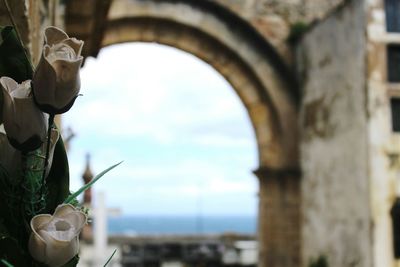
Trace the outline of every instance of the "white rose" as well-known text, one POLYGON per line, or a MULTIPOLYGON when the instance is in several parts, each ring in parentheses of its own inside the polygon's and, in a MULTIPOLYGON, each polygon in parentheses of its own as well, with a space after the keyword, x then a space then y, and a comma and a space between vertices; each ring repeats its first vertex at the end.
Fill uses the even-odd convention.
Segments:
POLYGON ((33 81, 34 98, 41 110, 50 114, 58 114, 66 112, 70 109, 79 93, 80 89, 80 77, 79 72, 83 59, 81 53, 83 41, 71 38, 63 31, 55 27, 48 27, 45 31, 45 44, 43 50, 41 59, 34 74, 33 81))
POLYGON ((32 232, 29 241, 29 250, 32 257, 39 262, 41 262, 51 267, 57 267, 65 264, 78 254, 79 248, 79 234, 85 224, 86 224, 87 218, 85 214, 69 204, 62 204, 57 207, 53 216, 46 214, 38 215, 32 218, 31 223, 32 232))
POLYGON ((46 138, 47 126, 48 122, 45 114, 40 111, 35 104, 31 92, 31 84, 29 80, 19 84, 9 77, 0 77, 0 83, 3 94, 3 115, 4 127, 8 138, 12 146, 19 150, 26 152, 39 148, 46 138))

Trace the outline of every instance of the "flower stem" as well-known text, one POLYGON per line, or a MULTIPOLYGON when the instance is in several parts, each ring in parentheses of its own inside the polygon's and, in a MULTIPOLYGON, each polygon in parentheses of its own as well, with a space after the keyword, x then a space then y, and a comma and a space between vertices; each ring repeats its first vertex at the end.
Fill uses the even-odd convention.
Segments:
POLYGON ((42 177, 42 193, 44 192, 44 188, 46 183, 46 171, 49 159, 50 148, 51 140, 51 131, 54 120, 55 115, 53 114, 49 114, 48 124, 47 135, 47 139, 46 150, 45 159, 42 177))

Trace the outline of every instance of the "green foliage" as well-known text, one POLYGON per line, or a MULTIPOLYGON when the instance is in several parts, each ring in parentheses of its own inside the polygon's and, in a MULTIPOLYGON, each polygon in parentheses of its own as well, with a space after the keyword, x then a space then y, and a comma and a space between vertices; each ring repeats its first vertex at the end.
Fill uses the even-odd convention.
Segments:
POLYGON ((11 237, 3 235, 1 239, 0 240, 0 258, 12 265, 17 267, 21 266, 30 266, 27 262, 27 258, 28 258, 24 250, 19 245, 17 240, 11 237))
POLYGON ((46 206, 45 213, 52 214, 57 206, 63 203, 64 200, 68 197, 70 193, 69 188, 69 168, 67 156, 64 144, 61 137, 60 137, 55 147, 52 166, 49 174, 47 178, 47 182, 48 194, 46 198, 46 206))
POLYGON ((309 267, 327 267, 329 266, 328 263, 326 256, 322 255, 320 256, 316 259, 311 260, 310 265, 309 263, 309 267))
POLYGON ((76 208, 81 208, 82 210, 84 209, 80 207, 80 202, 75 198, 68 204, 70 204, 76 208))
POLYGON ((289 35, 287 39, 287 41, 291 44, 293 44, 297 42, 309 28, 309 25, 303 22, 297 22, 293 24, 292 23, 289 35))
POLYGON ((72 202, 78 196, 89 188, 103 176, 108 172, 122 163, 122 161, 110 167, 103 171, 99 174, 94 177, 89 183, 83 186, 76 192, 72 194, 66 199, 65 199, 64 203, 68 204, 72 202))
POLYGON ((7 267, 15 267, 7 261, 3 259, 0 261, 7 267))
POLYGON ((29 152, 23 156, 23 178, 21 182, 22 190, 22 196, 24 208, 24 214, 27 222, 29 222, 33 216, 42 213, 45 207, 45 188, 43 184, 42 178, 42 174, 45 162, 45 156, 41 149, 39 149, 29 152))
POLYGON ((9 26, 4 27, 0 27, 0 34, 1 38, 0 43, 0 76, 7 76, 12 78, 19 83, 29 79, 32 79, 33 73, 32 65, 26 55, 26 52, 22 46, 13 27, 9 26))
POLYGON ((88 216, 89 218, 89 213, 90 209, 84 206, 80 206, 79 208, 81 212, 82 212, 88 216))
MULTIPOLYGON (((43 199, 45 201, 44 208, 40 213, 45 213, 52 214, 57 206, 62 203, 69 194, 69 171, 67 157, 62 138, 60 138, 55 146, 52 166, 47 181, 47 194, 41 196, 37 182, 41 182, 41 170, 43 167, 43 160, 39 160, 40 156, 36 155, 37 151, 33 152, 33 155, 28 156, 30 164, 33 164, 28 179, 24 179, 13 177, 10 178, 3 168, 0 168, 0 198, 7 201, 0 201, 0 214, 7 214, 7 216, 2 216, 0 223, 0 259, 4 259, 16 267, 40 267, 44 265, 33 261, 28 252, 27 245, 30 232, 29 220, 34 214, 33 213, 26 217, 26 210, 38 212, 38 208, 41 209, 39 205, 35 205, 30 209, 30 204, 39 204, 35 201, 43 199), (23 194, 24 189, 35 195, 31 195, 27 193, 23 194)), ((80 258, 76 257, 65 266, 68 267, 75 267, 80 258)))
MULTIPOLYGON (((3 201, 0 202, 0 214, 2 214, 0 221, 0 258, 12 263, 16 266, 24 266, 26 256, 24 252, 23 242, 27 242, 27 235, 21 214, 22 208, 22 200, 20 192, 16 188, 10 181, 10 178, 7 172, 2 168, 0 168, 0 197, 3 201)), ((18 181, 22 180, 18 177, 13 177, 18 181)))

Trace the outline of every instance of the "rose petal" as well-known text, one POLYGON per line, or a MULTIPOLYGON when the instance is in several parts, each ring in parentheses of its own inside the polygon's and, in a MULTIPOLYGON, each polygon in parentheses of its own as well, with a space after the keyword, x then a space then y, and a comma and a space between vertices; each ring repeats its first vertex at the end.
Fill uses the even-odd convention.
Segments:
POLYGON ((64 40, 69 38, 67 34, 63 31, 60 29, 56 27, 51 26, 45 29, 45 40, 46 44, 52 45, 56 43, 62 42, 64 40))
POLYGON ((50 222, 43 230, 44 231, 45 231, 52 237, 56 240, 59 241, 64 241, 69 242, 78 235, 76 234, 77 230, 74 225, 72 225, 69 221, 62 219, 56 218, 50 222))
MULTIPOLYGON (((32 97, 26 98, 14 98, 14 112, 13 123, 17 126, 12 128, 12 132, 7 131, 7 135, 11 135, 21 143, 25 142, 27 140, 34 135, 38 135, 40 139, 43 143, 45 141, 46 137, 48 122, 45 116, 41 111, 37 109, 32 97)), ((7 120, 4 121, 7 122, 7 120)))
POLYGON ((50 222, 53 216, 52 216, 48 214, 42 214, 34 216, 31 220, 31 227, 34 232, 37 232, 35 231, 41 229, 44 227, 50 222))
POLYGON ((44 262, 46 258, 46 242, 44 238, 39 234, 41 228, 45 227, 51 220, 52 216, 48 214, 40 214, 42 215, 37 215, 33 217, 30 223, 32 231, 29 241, 29 245, 28 245, 30 253, 36 260, 40 262, 44 262))
POLYGON ((75 51, 76 57, 80 57, 82 49, 84 42, 82 40, 78 40, 75 38, 70 38, 68 39, 63 41, 64 44, 66 44, 71 47, 75 51))
POLYGON ((84 225, 87 223, 87 217, 83 212, 77 211, 76 212, 67 214, 64 217, 63 215, 63 219, 69 222, 74 227, 76 231, 75 235, 79 234, 84 225))
POLYGON ((14 98, 29 98, 31 93, 30 84, 30 80, 26 81, 21 84, 17 84, 16 88, 10 92, 10 95, 14 98))
POLYGON ((56 209, 53 215, 54 218, 62 218, 68 214, 71 213, 77 212, 76 208, 73 205, 69 204, 60 204, 56 209))
POLYGON ((44 240, 39 234, 34 231, 35 232, 32 232, 30 236, 28 245, 29 251, 32 257, 36 260, 40 262, 45 262, 46 258, 46 244, 44 240))
POLYGON ((1 84, 9 93, 18 87, 18 83, 11 78, 7 77, 8 76, 3 76, 2 78, 1 76, 0 82, 1 84))
POLYGON ((51 65, 54 61, 59 60, 64 60, 68 61, 75 60, 76 58, 76 54, 73 48, 63 43, 59 43, 54 45, 50 47, 50 49, 47 53, 47 59, 50 63, 51 65))
POLYGON ((50 63, 47 59, 47 55, 50 50, 49 46, 45 45, 40 61, 38 65, 34 74, 33 81, 33 88, 35 95, 36 100, 39 101, 39 104, 45 104, 54 103, 55 99, 55 90, 52 88, 56 88, 57 75, 54 69, 50 63))
POLYGON ((46 258, 45 263, 51 267, 58 267, 63 265, 73 258, 78 253, 79 249, 79 242, 77 237, 73 238, 70 242, 62 241, 54 239, 51 234, 45 231, 40 231, 40 234, 44 239, 47 245, 46 248, 46 258))

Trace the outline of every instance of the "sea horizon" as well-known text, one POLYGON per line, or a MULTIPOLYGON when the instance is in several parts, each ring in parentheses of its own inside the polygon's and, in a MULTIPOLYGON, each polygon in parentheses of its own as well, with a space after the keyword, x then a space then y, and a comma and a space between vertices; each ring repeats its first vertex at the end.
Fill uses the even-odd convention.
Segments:
POLYGON ((226 233, 251 234, 255 234, 256 230, 257 219, 257 215, 219 215, 215 214, 205 215, 159 215, 153 214, 145 215, 127 215, 113 216, 108 218, 108 231, 110 235, 150 235, 173 234, 219 234, 226 233))

